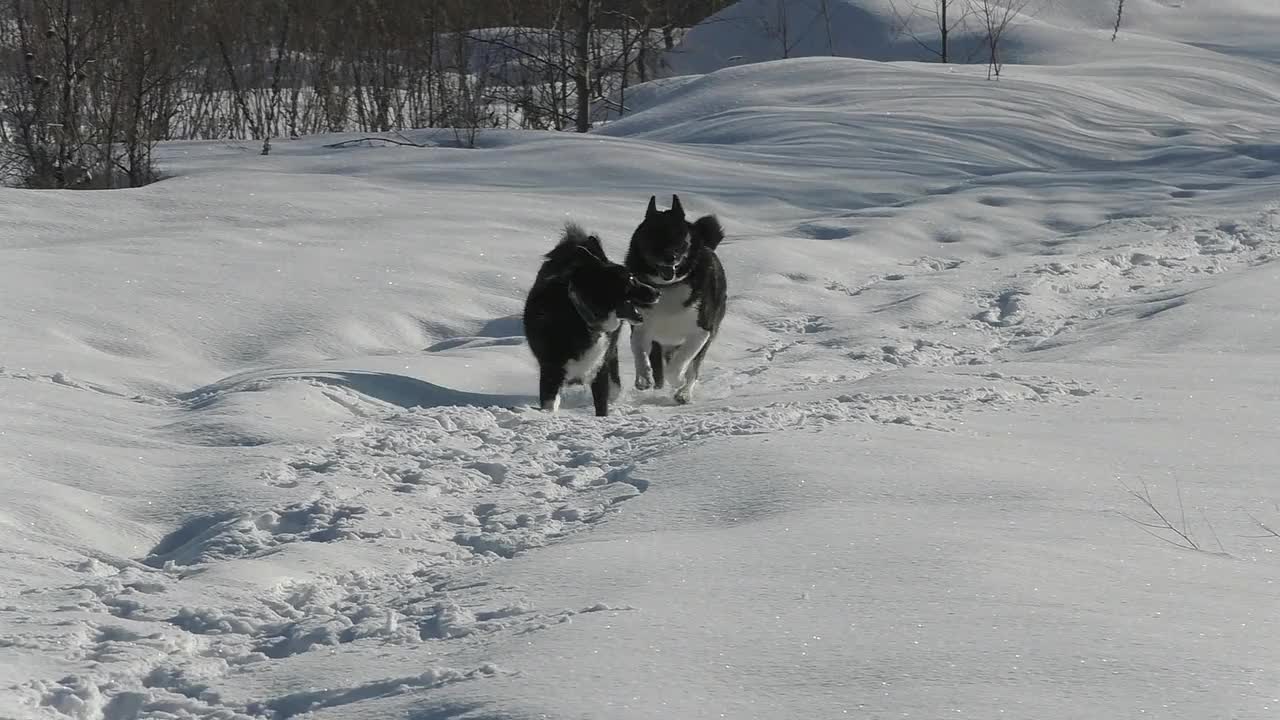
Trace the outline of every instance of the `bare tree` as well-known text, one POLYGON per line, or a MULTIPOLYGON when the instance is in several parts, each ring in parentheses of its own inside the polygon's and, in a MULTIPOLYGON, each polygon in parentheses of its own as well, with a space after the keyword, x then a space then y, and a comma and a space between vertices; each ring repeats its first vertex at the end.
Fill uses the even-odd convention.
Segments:
POLYGON ((574 45, 574 81, 577 105, 576 124, 575 130, 580 133, 588 132, 591 126, 590 117, 591 87, 591 55, 590 50, 591 36, 595 26, 599 0, 574 0, 576 18, 574 45))
POLYGON ((87 81, 104 37, 112 9, 108 2, 77 3, 72 0, 11 0, 4 25, 14 33, 19 67, 8 79, 5 95, 6 122, 12 126, 15 141, 7 150, 22 183, 31 187, 61 188, 87 185, 106 172, 110 161, 103 157, 90 132, 90 85, 87 81))
POLYGON ((1014 22, 1030 5, 1032 0, 968 0, 971 12, 976 18, 984 32, 984 40, 988 53, 988 79, 999 78, 1003 65, 1001 50, 1003 40, 1014 22))
POLYGON ((191 63, 181 55, 182 41, 190 31, 194 19, 190 3, 182 0, 152 0, 145 4, 125 3, 116 15, 114 25, 106 32, 116 51, 96 64, 98 78, 107 81, 101 86, 109 92, 94 101, 96 112, 108 111, 109 117, 105 124, 99 117, 98 128, 106 131, 99 141, 104 148, 104 156, 112 165, 111 172, 123 171, 129 186, 136 187, 152 182, 157 176, 152 160, 152 152, 156 142, 171 137, 173 119, 182 109, 184 101, 178 91, 178 80, 191 63), (119 142, 120 152, 114 149, 119 142))
POLYGON ((770 20, 766 19, 762 21, 765 27, 766 33, 779 43, 782 59, 790 58, 791 44, 789 18, 787 13, 788 7, 786 0, 775 0, 774 17, 770 20))
POLYGON ((902 5, 899 0, 890 0, 890 5, 899 33, 904 33, 922 48, 943 63, 952 62, 950 43, 951 34, 962 28, 972 13, 972 4, 966 0, 909 0, 902 5), (938 41, 936 45, 930 44, 916 34, 911 28, 912 22, 916 16, 927 16, 938 29, 938 41))
POLYGON ((272 67, 272 76, 268 100, 264 103, 262 125, 267 130, 263 135, 262 155, 268 155, 271 149, 270 139, 273 134, 278 134, 277 120, 281 107, 281 90, 282 74, 286 60, 292 17, 292 9, 290 0, 280 0, 279 5, 279 13, 276 25, 275 57, 272 67))
POLYGON ((834 43, 834 39, 832 31, 832 23, 829 0, 820 0, 820 10, 823 20, 823 25, 825 30, 828 49, 828 55, 835 56, 834 43))

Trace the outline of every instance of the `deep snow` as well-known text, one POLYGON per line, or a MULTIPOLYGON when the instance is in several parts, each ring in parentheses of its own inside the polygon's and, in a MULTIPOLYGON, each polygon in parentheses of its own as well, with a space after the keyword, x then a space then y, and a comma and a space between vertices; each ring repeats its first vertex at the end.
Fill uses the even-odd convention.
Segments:
MULTIPOLYGON (((326 148, 340 136, 279 142, 269 158, 239 144, 190 142, 161 148, 170 179, 141 190, 73 193, 0 191, 0 390, 0 553, 0 718, 778 718, 782 717, 1273 718, 1280 703, 1280 649, 1275 648, 1280 511, 1274 438, 1280 364, 1278 78, 1255 38, 1279 25, 1269 3, 1235 1, 1240 16, 1205 21, 1205 4, 1136 3, 1133 38, 1075 62, 1011 66, 996 84, 979 69, 815 56, 658 81, 631 94, 638 112, 586 136, 490 132, 476 151, 447 148, 448 133, 416 133, 439 147, 326 148), (691 213, 720 213, 732 306, 692 406, 676 407, 665 392, 627 393, 615 417, 594 419, 582 392, 556 417, 530 410, 537 382, 516 316, 539 261, 567 218, 598 232, 618 258, 650 195, 675 192, 691 213)), ((1045 57, 1096 44, 1067 33, 1029 33, 1045 57)))

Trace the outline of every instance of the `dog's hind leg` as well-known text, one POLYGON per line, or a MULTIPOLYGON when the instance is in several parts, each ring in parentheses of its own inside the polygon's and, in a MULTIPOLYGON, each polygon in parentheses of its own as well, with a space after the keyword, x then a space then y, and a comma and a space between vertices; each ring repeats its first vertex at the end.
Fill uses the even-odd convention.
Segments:
POLYGON ((608 416, 611 390, 610 373, 608 367, 601 367, 590 385, 596 416, 603 417, 608 416))
POLYGON ((665 363, 667 356, 664 352, 662 346, 656 341, 651 344, 649 354, 649 358, 652 370, 654 387, 657 389, 662 389, 664 385, 665 373, 665 363))
POLYGON ((692 394, 699 378, 701 365, 710 347, 714 335, 703 344, 702 348, 689 364, 685 372, 684 381, 675 394, 675 401, 679 404, 687 404, 692 401, 692 394))
POLYGON ((646 390, 653 386, 653 377, 648 352, 651 342, 642 326, 631 326, 630 338, 635 364, 635 387, 639 390, 646 390))
POLYGON ((709 343, 712 334, 708 331, 699 328, 696 333, 688 337, 672 355, 670 362, 671 376, 674 384, 681 389, 677 393, 677 401, 683 404, 688 402, 689 393, 692 389, 687 380, 688 371, 693 367, 695 384, 697 371, 700 364, 693 366, 693 361, 703 354, 709 343), (686 398, 682 402, 681 395, 686 398))
POLYGON ((561 389, 565 378, 565 370, 560 367, 551 367, 543 366, 540 371, 540 401, 542 409, 553 413, 559 410, 561 389))
POLYGON ((610 346, 606 356, 604 367, 608 376, 608 399, 611 403, 617 400, 621 393, 621 386, 620 365, 617 344, 620 334, 620 329, 613 333, 610 346))

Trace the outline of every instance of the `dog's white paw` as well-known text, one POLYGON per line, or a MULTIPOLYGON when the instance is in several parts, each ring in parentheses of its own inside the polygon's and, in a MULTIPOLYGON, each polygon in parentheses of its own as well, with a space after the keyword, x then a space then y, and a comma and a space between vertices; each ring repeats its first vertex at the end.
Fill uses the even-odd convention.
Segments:
POLYGON ((693 385, 684 385, 678 389, 674 396, 675 402, 682 405, 691 403, 693 396, 693 385))
POLYGON ((649 390, 653 385, 653 378, 649 375, 643 375, 637 374, 634 385, 637 390, 649 390))
POLYGON ((620 383, 610 381, 608 395, 610 402, 616 401, 620 396, 622 392, 622 387, 620 383))

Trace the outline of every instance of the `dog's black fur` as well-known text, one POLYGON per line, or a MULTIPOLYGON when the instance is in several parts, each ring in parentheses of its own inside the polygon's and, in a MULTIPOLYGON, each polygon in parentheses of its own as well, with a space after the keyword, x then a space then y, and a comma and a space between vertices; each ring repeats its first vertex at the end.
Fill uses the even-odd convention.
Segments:
POLYGON ((659 297, 656 289, 637 280, 634 274, 623 266, 609 261, 597 236, 588 234, 578 225, 569 223, 556 247, 547 253, 526 300, 523 317, 525 337, 540 367, 540 401, 544 410, 558 409, 560 393, 565 384, 590 384, 596 415, 607 416, 610 402, 622 387, 616 348, 622 321, 641 322, 641 309, 652 305, 659 297))
POLYGON ((636 388, 645 389, 651 385, 663 388, 667 365, 679 353, 674 381, 681 385, 676 394, 677 403, 689 403, 704 358, 726 313, 727 279, 715 251, 724 237, 723 229, 715 215, 707 215, 688 223, 678 196, 673 194, 671 209, 658 212, 655 197, 651 196, 644 219, 633 233, 624 264, 641 279, 658 287, 664 297, 655 307, 641 311, 647 325, 632 328, 632 342, 636 365, 636 388), (680 354, 682 345, 697 344, 680 354))

